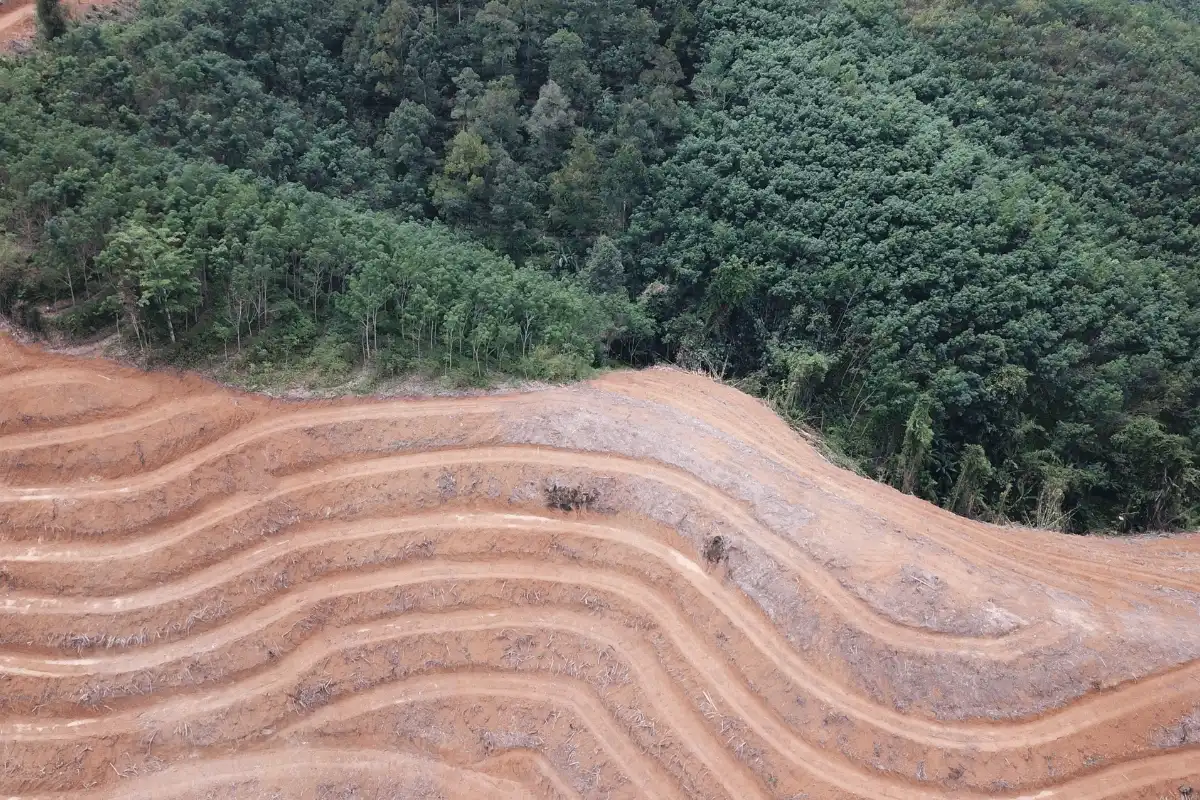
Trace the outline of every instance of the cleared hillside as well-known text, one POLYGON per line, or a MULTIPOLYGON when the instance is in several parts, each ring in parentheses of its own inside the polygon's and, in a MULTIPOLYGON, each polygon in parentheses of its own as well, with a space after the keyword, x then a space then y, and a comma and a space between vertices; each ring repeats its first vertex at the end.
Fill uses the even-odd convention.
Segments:
POLYGON ((449 797, 1160 798, 1200 775, 1200 629, 1195 585, 1200 543, 1194 537, 1130 540, 1084 539, 978 525, 832 467, 758 402, 709 380, 671 370, 613 374, 590 384, 531 393, 450 400, 286 404, 231 392, 195 378, 138 373, 103 362, 52 356, 0 340, 0 752, 0 794, 17 797, 449 797))

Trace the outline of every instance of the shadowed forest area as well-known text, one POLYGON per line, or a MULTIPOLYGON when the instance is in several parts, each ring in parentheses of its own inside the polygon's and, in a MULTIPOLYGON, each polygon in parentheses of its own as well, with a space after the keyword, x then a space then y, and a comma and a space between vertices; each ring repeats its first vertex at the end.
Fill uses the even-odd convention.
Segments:
POLYGON ((135 19, 72 25, 39 0, 44 42, 34 53, 0 60, 0 310, 25 328, 83 337, 114 329, 134 347, 174 364, 218 364, 259 375, 285 368, 337 383, 365 365, 385 376, 425 371, 473 382, 505 375, 564 381, 601 366, 665 361, 708 371, 766 399, 794 423, 819 429, 830 448, 867 474, 970 517, 1076 531, 1182 529, 1200 524, 1200 15, 1183 0, 908 0, 488 0, 143 0, 135 19))

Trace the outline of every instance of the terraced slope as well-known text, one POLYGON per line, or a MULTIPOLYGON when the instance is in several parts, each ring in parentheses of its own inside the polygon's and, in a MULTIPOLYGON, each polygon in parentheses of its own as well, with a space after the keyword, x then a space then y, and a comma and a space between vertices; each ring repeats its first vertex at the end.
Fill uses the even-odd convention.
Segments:
POLYGON ((1181 783, 1200 782, 1200 544, 1195 537, 1130 540, 1083 539, 973 524, 830 466, 758 402, 702 378, 670 370, 614 374, 587 385, 524 394, 444 400, 286 404, 227 391, 194 378, 136 373, 110 364, 49 355, 0 340, 0 796, 82 798, 438 797, 685 798, 1174 798, 1181 783))

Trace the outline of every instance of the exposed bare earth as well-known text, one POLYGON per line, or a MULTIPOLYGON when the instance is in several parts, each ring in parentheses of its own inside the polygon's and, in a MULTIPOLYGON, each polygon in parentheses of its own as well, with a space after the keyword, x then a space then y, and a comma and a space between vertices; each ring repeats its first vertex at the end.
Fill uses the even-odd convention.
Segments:
POLYGON ((35 14, 34 0, 10 0, 10 2, 0 6, 0 40, 6 40, 17 34, 9 32, 19 28, 23 30, 27 25, 31 24, 35 14))
POLYGON ((974 524, 830 466, 760 403, 703 378, 671 370, 614 374, 587 385, 503 396, 415 401, 288 403, 233 393, 192 377, 145 373, 20 347, 0 334, 0 797, 169 798, 347 797, 780 798, 1175 798, 1179 784, 1200 782, 1200 544, 1196 537, 1104 541, 974 524))
MULTIPOLYGON (((36 35, 37 29, 35 9, 35 0, 0 0, 0 53, 29 47, 36 35)), ((78 20, 103 17, 113 6, 130 5, 130 0, 63 0, 63 6, 71 17, 78 20)))

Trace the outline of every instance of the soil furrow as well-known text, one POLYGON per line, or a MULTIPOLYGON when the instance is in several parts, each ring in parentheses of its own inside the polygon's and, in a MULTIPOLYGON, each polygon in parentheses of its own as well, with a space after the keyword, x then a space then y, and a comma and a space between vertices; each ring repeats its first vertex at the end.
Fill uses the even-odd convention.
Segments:
MULTIPOLYGON (((493 579, 561 583, 613 592, 639 606, 704 676, 716 695, 743 712, 748 723, 775 717, 744 685, 744 680, 696 633, 670 597, 627 575, 591 566, 544 565, 499 559, 488 562, 429 562, 324 580, 314 586, 296 588, 277 600, 212 631, 165 646, 133 649, 126 653, 75 659, 50 659, 13 655, 0 656, 0 667, 11 674, 38 672, 44 675, 72 673, 84 670, 107 675, 157 668, 200 650, 220 649, 324 599, 433 581, 493 579)), ((859 696, 814 670, 778 637, 767 622, 746 610, 721 584, 680 553, 616 529, 578 525, 597 538, 629 539, 649 556, 682 573, 703 596, 756 646, 758 654, 818 699, 874 728, 933 747, 984 752, 1019 751, 1029 747, 1051 743, 1094 726, 1117 723, 1122 717, 1195 694, 1200 688, 1200 669, 1164 675, 1097 697, 1091 697, 1041 718, 1014 723, 947 723, 901 714, 859 696)), ((786 742, 794 752, 806 745, 780 721, 763 733, 771 741, 786 742)), ((547 519, 545 525, 562 524, 547 519)))
POLYGON ((527 788, 509 780, 485 774, 483 769, 456 768, 435 760, 394 752, 307 746, 290 746, 249 752, 232 757, 207 759, 201 763, 174 766, 151 776, 127 779, 114 788, 97 791, 13 796, 10 800, 163 800, 167 798, 201 797, 224 786, 243 783, 262 785, 281 778, 306 780, 315 786, 336 776, 408 775, 421 774, 433 779, 438 789, 449 797, 476 800, 481 797, 523 799, 531 796, 527 788))
POLYGON ((760 402, 701 377, 670 370, 607 374, 593 383, 492 396, 287 402, 233 392, 186 374, 149 373, 14 345, 0 334, 0 640, 0 790, 15 798, 354 796, 383 791, 452 797, 797 798, 828 800, 1163 800, 1200 775, 1200 537, 1118 542, 1000 528, 965 520, 833 467, 760 402))
MULTIPOLYGON (((464 465, 498 468, 515 463, 549 469, 588 469, 600 474, 618 474, 637 480, 654 481, 669 490, 689 497, 753 541, 804 581, 850 624, 876 639, 899 649, 938 652, 957 650, 969 655, 1005 658, 1028 651, 1034 644, 1053 639, 1058 632, 1030 628, 1001 638, 956 636, 899 625, 882 616, 859 597, 847 591, 837 579, 759 523, 739 503, 695 478, 659 464, 639 462, 615 456, 516 446, 437 451, 344 464, 282 478, 274 489, 266 493, 232 498, 158 534, 111 546, 90 544, 45 546, 26 546, 16 543, 0 546, 0 561, 106 562, 111 559, 140 557, 251 507, 325 485, 363 481, 392 474, 464 465)), ((139 485, 162 483, 162 476, 152 475, 123 486, 80 489, 83 497, 95 495, 121 496, 120 503, 136 505, 139 485)), ((0 490, 0 502, 53 501, 61 497, 50 491, 32 490, 0 490)))

